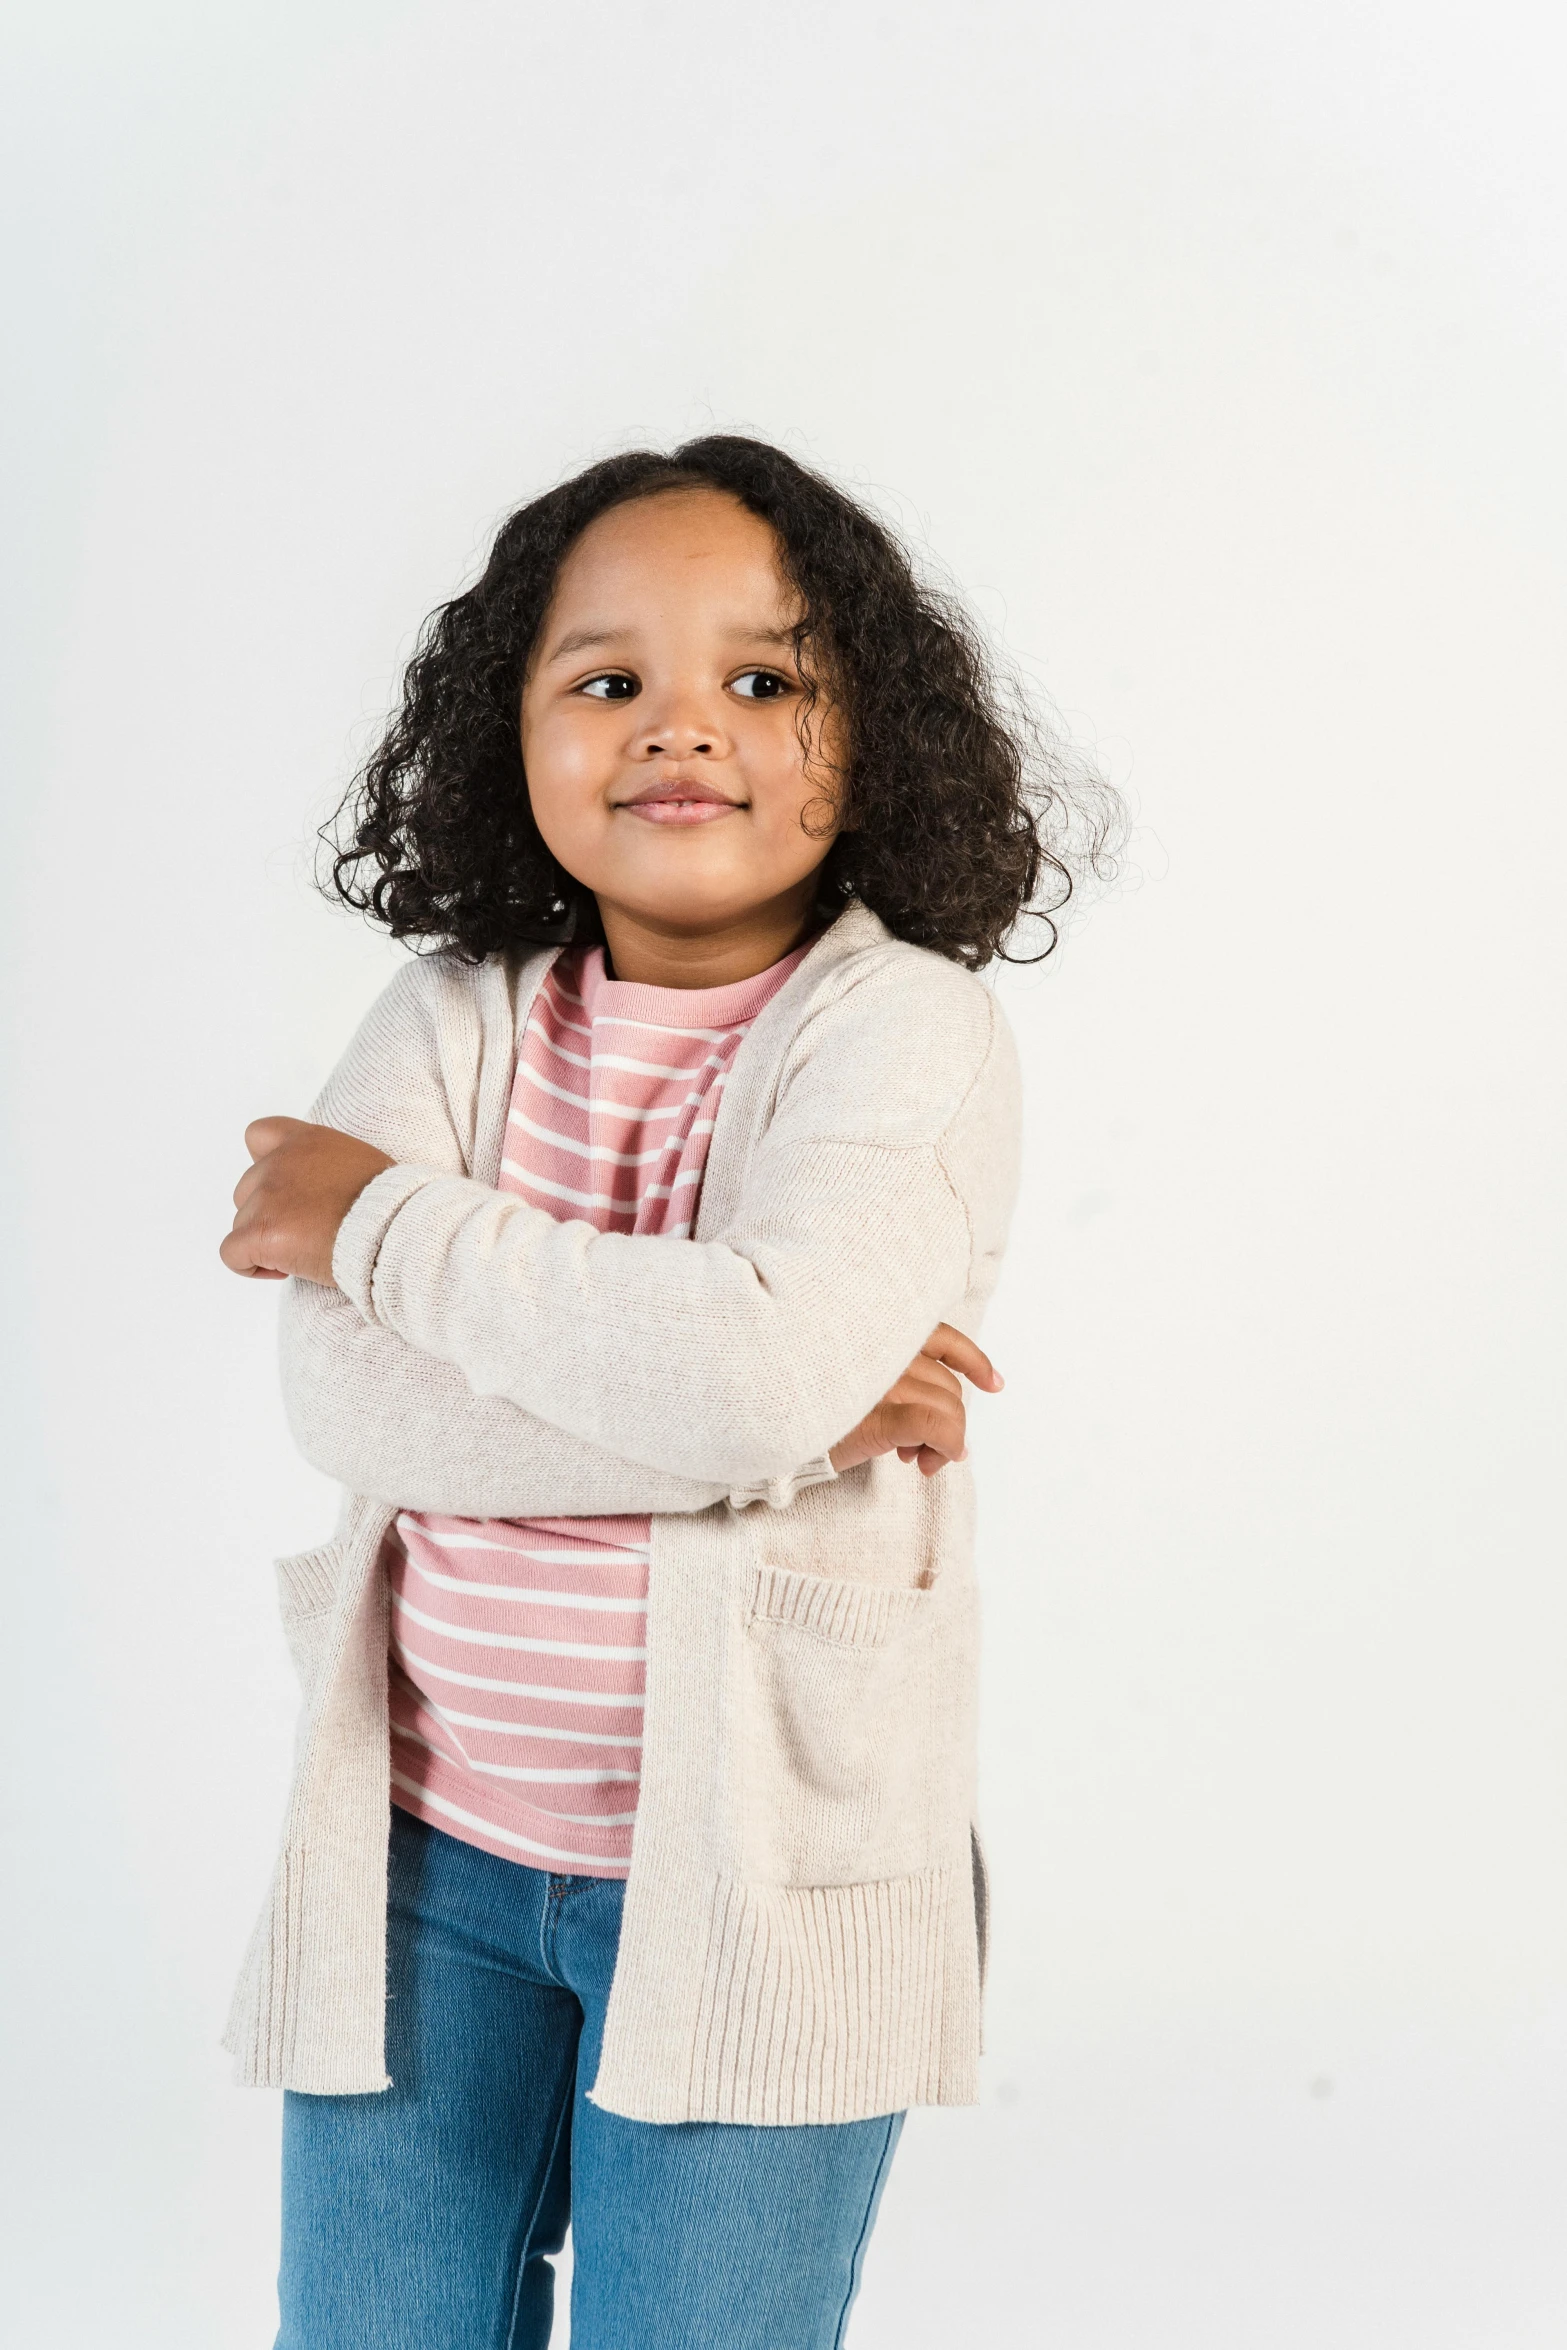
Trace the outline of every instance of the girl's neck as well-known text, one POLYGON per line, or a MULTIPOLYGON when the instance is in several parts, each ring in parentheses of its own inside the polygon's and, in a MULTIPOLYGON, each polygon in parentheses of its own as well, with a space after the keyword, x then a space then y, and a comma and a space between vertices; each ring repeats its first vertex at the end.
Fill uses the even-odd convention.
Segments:
POLYGON ((785 957, 809 935, 817 879, 814 874, 783 897, 725 923, 698 929, 669 925, 600 900, 599 909, 606 942, 606 962, 615 981, 683 989, 703 989, 733 985, 760 974, 785 957))

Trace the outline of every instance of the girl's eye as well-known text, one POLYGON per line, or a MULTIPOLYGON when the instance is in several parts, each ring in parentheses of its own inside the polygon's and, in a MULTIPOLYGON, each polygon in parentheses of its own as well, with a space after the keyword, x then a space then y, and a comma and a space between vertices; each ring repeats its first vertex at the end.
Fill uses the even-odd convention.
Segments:
POLYGON ((791 691, 789 681, 779 673, 764 669, 751 669, 731 681, 731 690, 745 698, 767 701, 779 698, 791 691))
POLYGON ((629 701, 639 690, 638 680, 628 673, 616 672, 603 674, 584 682, 577 690, 585 696, 612 702, 629 701))

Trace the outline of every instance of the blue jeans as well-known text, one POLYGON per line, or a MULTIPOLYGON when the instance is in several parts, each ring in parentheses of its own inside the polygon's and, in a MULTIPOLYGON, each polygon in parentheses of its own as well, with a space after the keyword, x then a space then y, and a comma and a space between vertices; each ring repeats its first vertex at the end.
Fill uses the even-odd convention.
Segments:
POLYGON ((394 1810, 390 1862, 388 2066, 395 2087, 379 2095, 285 2096, 280 2350, 542 2350, 552 2331, 552 2261, 572 2226, 572 2350, 834 2350, 840 2345, 902 2115, 831 2126, 657 2125, 628 2120, 590 2104, 619 1934, 624 1885, 592 1877, 554 1877, 484 1853, 394 1810))

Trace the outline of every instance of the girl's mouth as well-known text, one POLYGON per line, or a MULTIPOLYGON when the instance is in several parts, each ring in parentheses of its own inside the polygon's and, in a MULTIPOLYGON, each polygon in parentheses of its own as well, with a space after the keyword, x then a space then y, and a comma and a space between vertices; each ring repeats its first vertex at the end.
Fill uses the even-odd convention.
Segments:
POLYGON ((620 810, 647 821, 667 825, 692 825, 706 823, 736 812, 741 804, 731 800, 712 786, 701 782, 671 781, 648 786, 631 799, 619 804, 620 810))

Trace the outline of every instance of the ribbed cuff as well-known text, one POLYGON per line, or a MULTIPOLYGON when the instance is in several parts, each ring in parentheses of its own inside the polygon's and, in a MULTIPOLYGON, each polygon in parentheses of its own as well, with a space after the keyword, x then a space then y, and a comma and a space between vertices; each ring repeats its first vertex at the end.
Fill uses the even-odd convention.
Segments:
POLYGON ((796 1494, 807 1487, 836 1479, 837 1472, 826 1454, 807 1463, 788 1476, 751 1486, 732 1489, 728 1496, 729 1506, 738 1511, 756 1502, 764 1502, 775 1510, 787 1507, 796 1494))
POLYGON ((341 1224, 334 1244, 332 1264, 333 1280, 369 1323, 377 1322, 373 1294, 375 1269, 389 1227, 398 1212, 417 1191, 436 1176, 436 1170, 400 1164, 381 1171, 361 1192, 341 1224))

